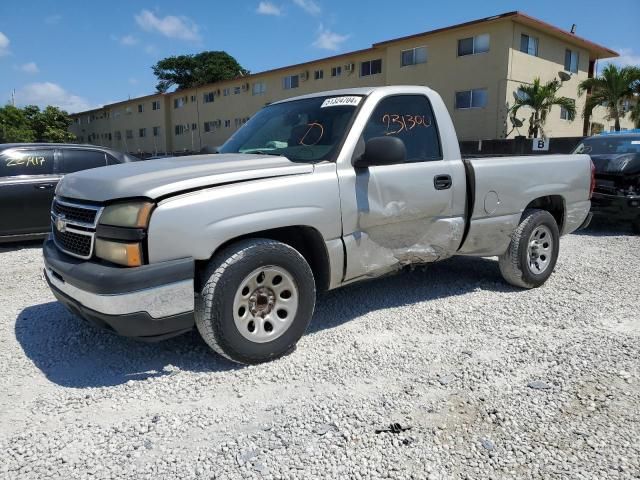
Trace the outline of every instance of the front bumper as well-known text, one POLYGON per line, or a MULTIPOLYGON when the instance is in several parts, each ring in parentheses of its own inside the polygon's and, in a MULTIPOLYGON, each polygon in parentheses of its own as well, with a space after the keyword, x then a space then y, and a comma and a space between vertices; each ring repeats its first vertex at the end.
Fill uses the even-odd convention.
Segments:
POLYGON ((592 211, 594 215, 601 216, 605 216, 613 219, 626 220, 633 220, 640 219, 640 195, 612 195, 594 192, 591 199, 592 205, 592 211))
POLYGON ((182 259, 130 268, 117 267, 95 262, 76 259, 60 252, 49 237, 45 242, 43 249, 45 266, 44 275, 53 293, 69 310, 94 324, 111 330, 121 335, 150 340, 159 340, 180 334, 194 327, 194 259, 182 259))

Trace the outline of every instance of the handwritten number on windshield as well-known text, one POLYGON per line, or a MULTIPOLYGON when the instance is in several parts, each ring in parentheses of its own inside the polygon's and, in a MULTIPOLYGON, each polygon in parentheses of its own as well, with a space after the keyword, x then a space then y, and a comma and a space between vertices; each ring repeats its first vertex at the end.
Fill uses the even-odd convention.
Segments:
POLYGON ((410 131, 417 127, 429 127, 431 124, 430 120, 423 115, 414 115, 406 114, 402 115, 398 114, 391 114, 385 113, 382 118, 382 122, 386 125, 386 130, 385 135, 395 135, 405 131, 409 132, 410 131))
POLYGON ((305 133, 302 137, 299 142, 300 145, 309 146, 317 144, 320 141, 324 134, 324 130, 323 126, 319 123, 315 122, 311 122, 306 125, 309 127, 305 133), (305 143, 305 141, 312 131, 315 132, 310 136, 309 143, 305 143))

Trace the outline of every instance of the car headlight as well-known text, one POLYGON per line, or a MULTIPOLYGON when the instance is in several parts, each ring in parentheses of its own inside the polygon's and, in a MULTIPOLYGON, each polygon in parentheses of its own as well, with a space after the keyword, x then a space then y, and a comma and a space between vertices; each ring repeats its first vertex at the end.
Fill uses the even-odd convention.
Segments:
POLYGON ((120 203, 107 206, 101 214, 99 224, 121 227, 142 228, 147 228, 153 205, 153 203, 142 201, 136 201, 134 202, 120 203))
POLYGON ((142 265, 143 259, 142 245, 140 242, 132 243, 119 242, 107 240, 100 238, 96 238, 95 245, 95 252, 96 256, 105 260, 124 266, 133 267, 142 265))

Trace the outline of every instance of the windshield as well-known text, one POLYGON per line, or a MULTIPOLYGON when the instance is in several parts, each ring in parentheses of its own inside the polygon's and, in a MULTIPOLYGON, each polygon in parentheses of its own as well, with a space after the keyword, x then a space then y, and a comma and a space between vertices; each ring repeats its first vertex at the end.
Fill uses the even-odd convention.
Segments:
POLYGON ((273 155, 282 155, 293 161, 313 163, 324 160, 332 160, 334 153, 346 133, 347 127, 362 97, 358 96, 347 96, 329 97, 323 96, 275 104, 266 107, 258 112, 219 149, 219 153, 249 153, 273 155))
POLYGON ((609 154, 615 155, 620 154, 640 154, 640 136, 631 136, 618 137, 612 136, 593 137, 585 139, 577 146, 573 153, 580 154, 606 155, 609 154))

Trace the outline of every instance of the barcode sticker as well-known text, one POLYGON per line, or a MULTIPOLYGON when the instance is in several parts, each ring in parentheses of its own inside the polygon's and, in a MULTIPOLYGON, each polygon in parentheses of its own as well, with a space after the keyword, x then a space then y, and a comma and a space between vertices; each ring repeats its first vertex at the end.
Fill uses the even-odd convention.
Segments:
POLYGON ((344 96, 340 97, 335 97, 327 99, 322 103, 321 108, 336 106, 356 106, 361 102, 362 97, 358 96, 344 96))

